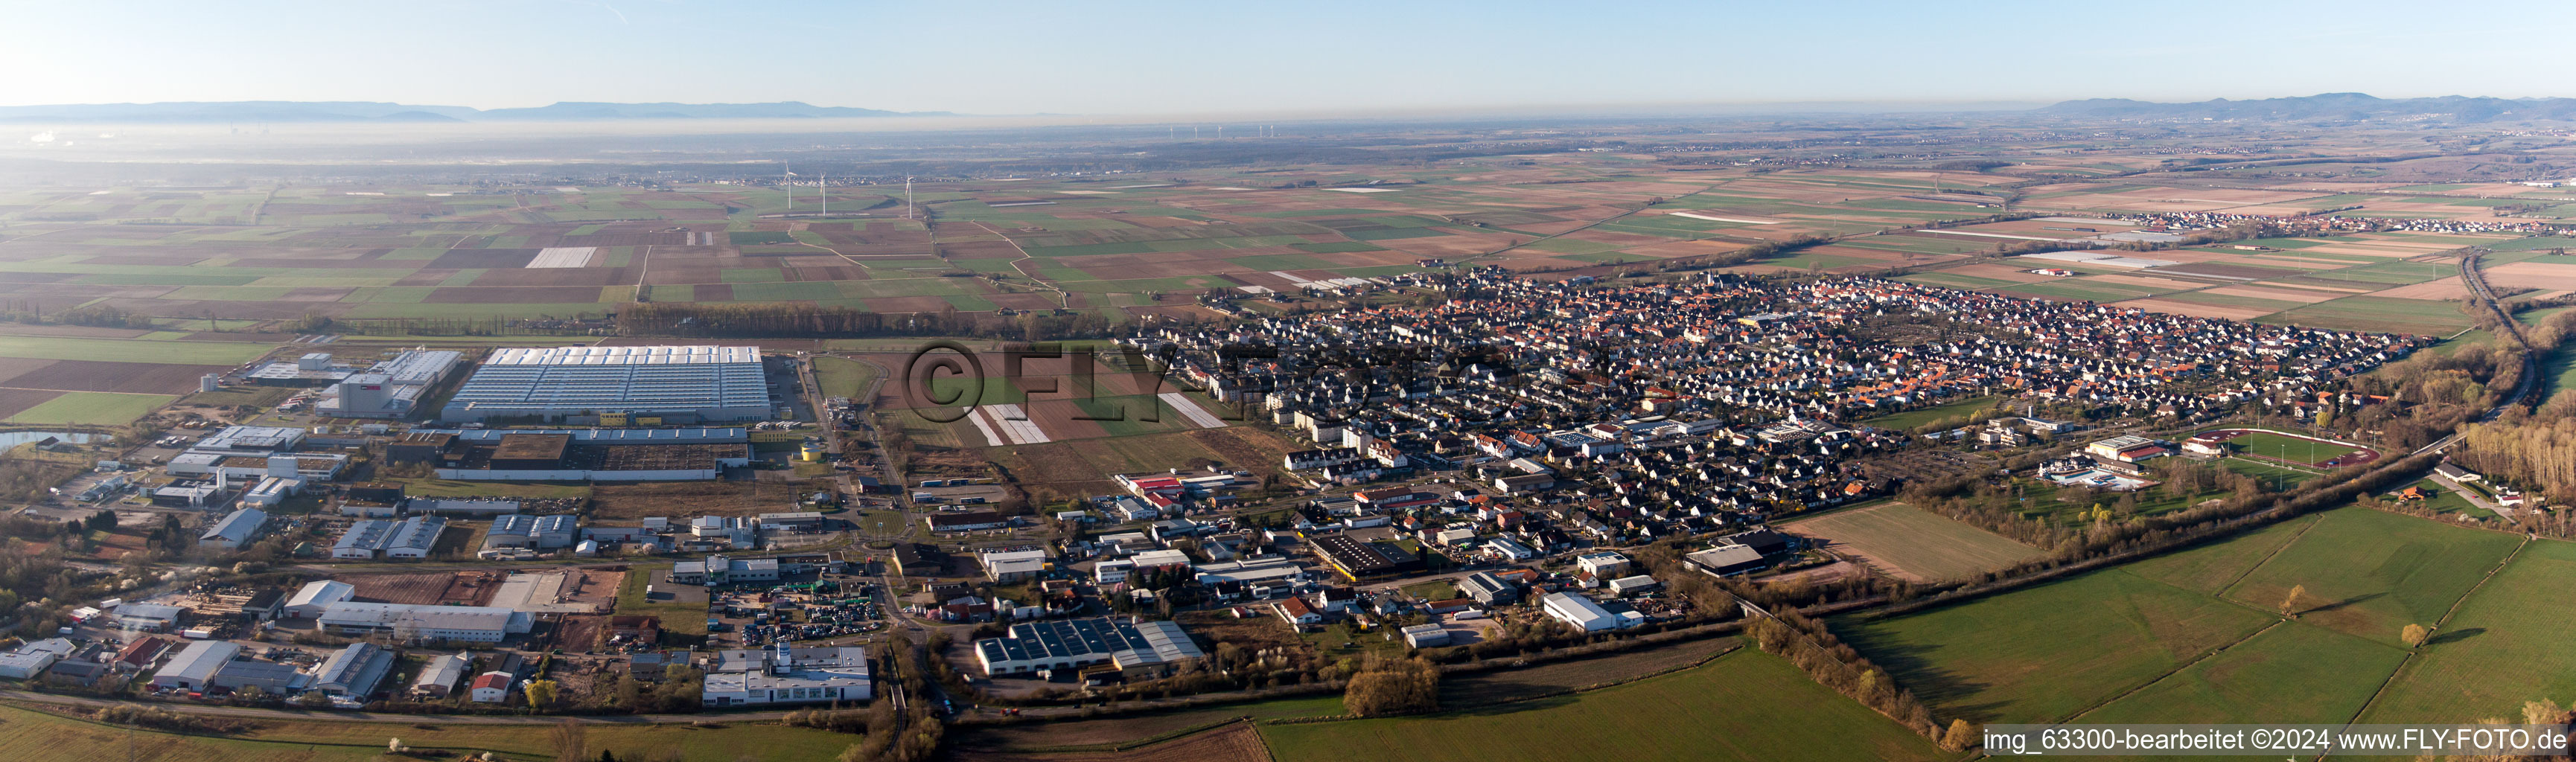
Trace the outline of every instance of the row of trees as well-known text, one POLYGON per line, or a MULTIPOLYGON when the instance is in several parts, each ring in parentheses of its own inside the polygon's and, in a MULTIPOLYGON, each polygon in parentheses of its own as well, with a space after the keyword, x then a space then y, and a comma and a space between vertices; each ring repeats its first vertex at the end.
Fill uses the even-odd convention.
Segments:
POLYGON ((1895 720, 1927 738, 1942 740, 1942 734, 1927 706, 1859 652, 1838 639, 1824 625, 1791 612, 1783 612, 1776 616, 1753 618, 1746 623, 1745 630, 1762 650, 1784 657, 1818 682, 1895 720))

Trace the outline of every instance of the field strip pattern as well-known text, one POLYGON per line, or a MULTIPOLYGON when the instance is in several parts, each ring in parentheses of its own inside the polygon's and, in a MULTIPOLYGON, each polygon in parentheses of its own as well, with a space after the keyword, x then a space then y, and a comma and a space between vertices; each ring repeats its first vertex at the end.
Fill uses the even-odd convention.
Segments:
POLYGON ((587 265, 596 252, 596 247, 549 247, 544 249, 525 267, 532 269, 580 268, 587 265))
POLYGON ((1935 234, 2037 241, 2055 241, 2059 239, 2040 237, 1981 232, 1935 229, 1922 229, 1915 232, 1935 234))
POLYGON ((968 410, 967 419, 980 431, 987 441, 989 446, 1000 446, 1005 444, 1002 438, 989 423, 984 420, 982 410, 978 408, 968 410))
POLYGON ((1736 218, 1706 215, 1690 212, 1671 212, 1669 215, 1701 220, 1731 223, 1758 225, 1765 225, 1780 224, 1779 221, 1736 218))
POLYGON ((1032 421, 1027 419, 1027 413, 1018 404, 996 404, 980 406, 1013 444, 1039 444, 1053 441, 1032 421))
POLYGON ((1220 428, 1228 425, 1212 415, 1179 392, 1165 392, 1156 396, 1191 422, 1201 428, 1220 428))

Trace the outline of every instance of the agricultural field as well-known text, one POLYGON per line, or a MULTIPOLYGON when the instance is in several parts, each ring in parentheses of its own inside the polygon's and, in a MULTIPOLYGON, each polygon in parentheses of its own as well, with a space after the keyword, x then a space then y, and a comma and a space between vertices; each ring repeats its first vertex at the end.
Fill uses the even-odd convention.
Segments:
POLYGON ((2576 543, 2540 539, 2522 547, 2498 574, 2475 589, 2434 635, 2431 645, 2401 670, 2358 722, 2474 722, 2490 717, 2517 717, 2524 701, 2576 695, 2576 642, 2566 637, 2558 601, 2576 580, 2576 543))
POLYGON ((2405 624, 2434 622, 2515 548, 2518 539, 2511 535, 2452 526, 2403 515, 2357 509, 2330 511, 2297 539, 2226 590, 2224 597, 2255 608, 2281 607, 2292 587, 2302 588, 2302 597, 2290 606, 2301 622, 2392 645, 2399 645, 2399 631, 2405 624))
POLYGON ((1697 668, 1590 692, 1417 717, 1262 725, 1260 731, 1279 762, 1390 758, 1475 761, 1562 759, 1569 742, 1615 743, 1620 758, 1643 760, 1773 759, 1930 760, 1951 756, 1892 721, 1817 684, 1780 657, 1744 648, 1697 668))
MULTIPOLYGON (((1545 270, 1584 270, 1705 256, 1803 235, 1855 235, 1994 214, 1990 197, 1940 194, 1936 173, 1895 170, 1641 175, 1620 159, 1566 156, 1531 162, 1496 156, 1452 162, 1441 171, 1389 173, 1365 166, 1286 171, 1246 188, 1240 175, 1214 171, 1143 183, 1084 178, 1013 178, 926 183, 917 189, 920 217, 906 220, 886 186, 835 187, 827 216, 811 190, 738 185, 480 188, 436 186, 126 189, 39 194, 0 209, 0 222, 45 245, 0 241, 0 301, 45 312, 99 304, 161 317, 175 328, 320 317, 394 323, 604 315, 635 301, 702 303, 784 301, 894 313, 1086 310, 1108 317, 1211 313, 1191 306, 1187 294, 1222 293, 1244 297, 1350 285, 1425 269, 1427 260, 1545 270)), ((1853 270, 1938 262, 1991 245, 1895 234, 1855 247, 1828 246, 1747 268, 1853 270)), ((1952 174, 1951 187, 2009 181, 1952 174)))
MULTIPOLYGON (((0 705, 0 745, 13 750, 13 758, 33 762, 71 762, 97 759, 101 749, 125 749, 130 742, 138 759, 187 759, 220 762, 379 762, 391 758, 385 753, 388 741, 397 738, 415 750, 442 750, 460 756, 492 752, 497 759, 524 762, 556 758, 548 724, 378 723, 261 719, 251 731, 228 737, 192 736, 110 725, 9 705, 0 705)), ((853 743, 853 736, 820 730, 747 723, 721 723, 709 726, 674 724, 590 723, 585 732, 589 748, 614 752, 619 758, 645 758, 663 748, 677 748, 690 762, 729 762, 747 756, 763 759, 829 759, 853 743)))
POLYGON ((2531 665, 2576 663, 2576 652, 2556 645, 2539 602, 2576 567, 2576 544, 2543 542, 2521 547, 2520 537, 2361 508, 2344 508, 2306 516, 2111 569, 1940 608, 1888 618, 1855 617, 1835 622, 1836 630, 1936 708, 2003 722, 2214 722, 2278 716, 2282 722, 2342 722, 2371 707, 2363 722, 2444 722, 2513 713, 2525 698, 2569 689, 2560 671, 2531 665), (2460 614, 2411 659, 2397 632, 2404 623, 2436 623, 2457 603, 2460 614), (2490 626, 2518 626, 2532 633, 2490 638, 2490 626), (2447 702, 2476 693, 2481 708, 2462 711, 2447 702), (2279 612, 2293 585, 2303 589, 2285 617, 2279 612), (2505 569, 2482 587, 2479 581, 2501 562, 2505 569), (2389 691, 2372 704, 2384 681, 2389 691))
POLYGON ((1900 503, 1891 502, 1830 513, 1824 516, 1785 523, 1781 528, 1792 533, 1822 540, 1825 548, 1858 558, 1863 563, 1893 575, 1918 581, 1955 579, 2006 566, 2043 555, 2039 549, 1900 503))
POLYGON ((1834 630, 1933 707, 1936 716, 1965 716, 1976 722, 2047 722, 2067 719, 2130 690, 2150 684, 2175 669, 2248 636, 2279 620, 2276 616, 2155 581, 2119 568, 2089 573, 1947 607, 1882 619, 1862 618, 1837 621, 1834 630))

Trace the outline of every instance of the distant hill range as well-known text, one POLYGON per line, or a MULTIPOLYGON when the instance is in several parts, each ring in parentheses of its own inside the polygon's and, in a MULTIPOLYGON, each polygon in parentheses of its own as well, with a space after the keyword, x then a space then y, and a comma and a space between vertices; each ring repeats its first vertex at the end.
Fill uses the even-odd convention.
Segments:
POLYGON ((144 123, 261 122, 433 122, 580 121, 687 119, 859 118, 913 116, 949 116, 950 112, 901 112, 849 107, 819 107, 800 102, 744 104, 617 103, 563 102, 541 107, 482 110, 466 107, 412 105, 376 102, 237 101, 19 106, 0 106, 0 122, 144 123))
POLYGON ((2576 98, 2511 99, 2455 96, 2397 99, 2383 99, 2360 93, 2327 93, 2313 96, 2234 101, 2221 99, 2192 103, 2160 103, 2121 99, 2093 99, 2061 102, 2033 111, 2038 114, 2087 118, 2190 119, 2269 121, 2342 121, 2425 120, 2462 123, 2576 120, 2576 98))

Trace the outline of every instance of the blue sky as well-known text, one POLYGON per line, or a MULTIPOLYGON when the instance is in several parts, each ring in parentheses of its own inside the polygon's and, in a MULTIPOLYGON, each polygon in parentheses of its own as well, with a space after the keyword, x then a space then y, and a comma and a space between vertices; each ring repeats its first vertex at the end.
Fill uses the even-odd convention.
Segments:
POLYGON ((0 105, 198 100, 365 100, 494 108, 572 101, 750 102, 796 100, 822 105, 995 114, 1309 113, 1476 107, 1832 101, 2045 101, 2089 97, 2191 100, 2359 91, 2387 97, 2457 94, 2511 97, 2574 95, 2555 34, 2576 28, 2576 3, 2487 3, 2470 12, 2421 2, 2028 3, 1436 2, 703 2, 695 0, 341 0, 330 2, 99 1, 0 5, 8 42, 0 47, 0 105))

